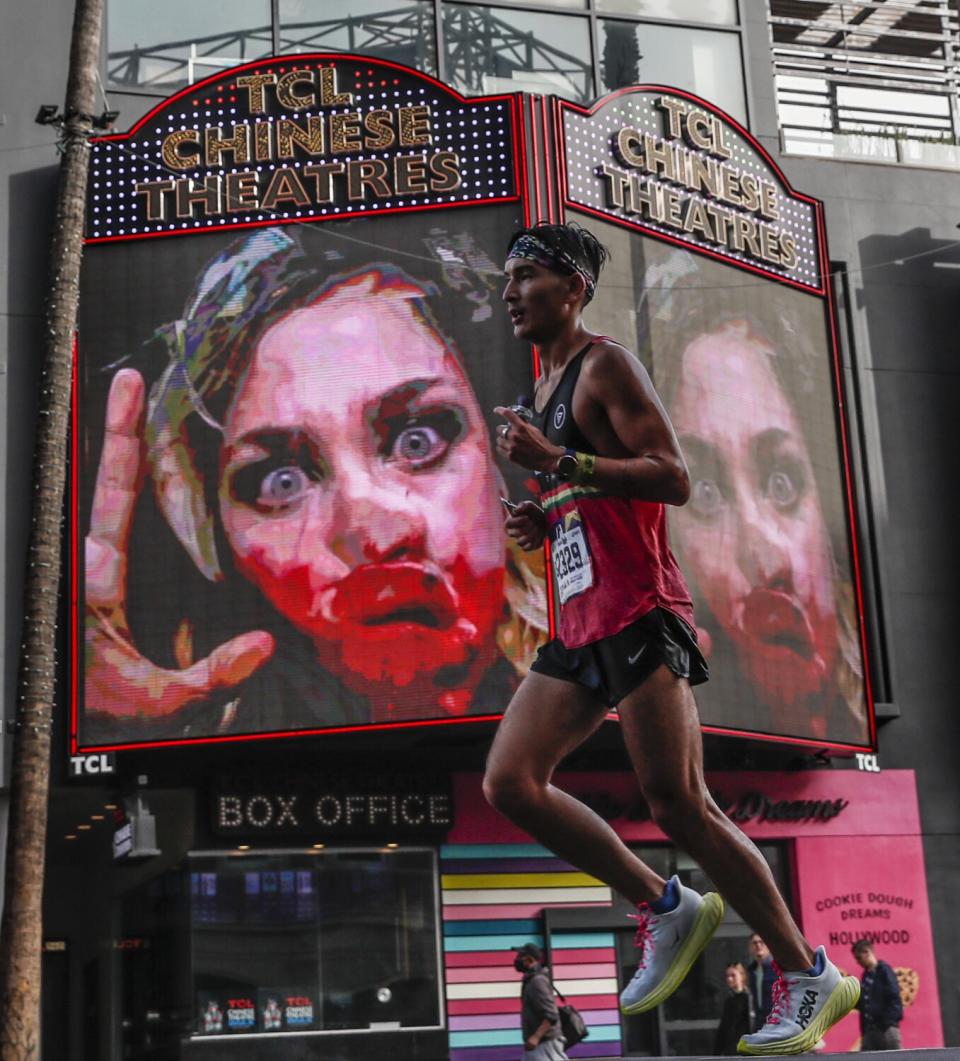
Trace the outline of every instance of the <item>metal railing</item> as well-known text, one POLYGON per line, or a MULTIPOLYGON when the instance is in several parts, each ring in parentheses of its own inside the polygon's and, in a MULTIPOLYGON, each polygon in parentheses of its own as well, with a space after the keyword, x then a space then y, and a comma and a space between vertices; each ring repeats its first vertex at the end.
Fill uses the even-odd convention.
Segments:
MULTIPOLYGON (((218 69, 272 54, 293 54, 318 51, 355 52, 395 60, 436 75, 439 69, 433 4, 420 3, 360 16, 349 16, 278 26, 275 42, 272 25, 236 30, 108 52, 107 72, 110 85, 168 93, 218 69)), ((535 33, 518 30, 495 9, 453 5, 445 8, 443 79, 469 92, 485 92, 485 79, 500 77, 509 80, 513 75, 534 74, 577 99, 586 101, 593 95, 593 64, 543 42, 535 33)))
POLYGON ((960 43, 958 39, 958 0, 880 0, 824 4, 815 0, 768 0, 773 60, 782 143, 785 151, 930 166, 960 167, 960 104, 960 43))

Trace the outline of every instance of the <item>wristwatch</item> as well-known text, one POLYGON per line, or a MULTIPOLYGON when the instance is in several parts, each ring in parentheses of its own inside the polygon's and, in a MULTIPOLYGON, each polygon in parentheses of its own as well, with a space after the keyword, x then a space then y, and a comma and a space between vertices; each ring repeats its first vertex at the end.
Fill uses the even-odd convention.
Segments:
POLYGON ((554 473, 561 481, 568 482, 572 482, 576 481, 581 471, 580 464, 576 451, 571 448, 566 448, 564 452, 557 460, 554 473))

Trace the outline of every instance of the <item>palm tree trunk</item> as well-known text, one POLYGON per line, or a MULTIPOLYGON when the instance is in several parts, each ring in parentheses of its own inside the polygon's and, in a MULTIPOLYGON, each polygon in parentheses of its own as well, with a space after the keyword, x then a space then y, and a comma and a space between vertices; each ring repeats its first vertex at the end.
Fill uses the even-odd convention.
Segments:
POLYGON ((95 109, 103 0, 76 0, 55 218, 50 253, 48 295, 44 314, 45 346, 33 474, 32 521, 28 553, 11 782, 4 911, 0 931, 0 1058, 4 1061, 35 1061, 40 1055, 40 992, 43 888, 50 766, 50 745, 55 676, 55 640, 59 603, 62 527, 74 338, 76 326, 92 113, 95 109))

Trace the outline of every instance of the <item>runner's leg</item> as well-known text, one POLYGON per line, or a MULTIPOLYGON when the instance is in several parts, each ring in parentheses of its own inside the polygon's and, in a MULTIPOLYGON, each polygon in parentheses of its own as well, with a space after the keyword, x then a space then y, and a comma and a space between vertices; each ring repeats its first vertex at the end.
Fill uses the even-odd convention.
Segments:
POLYGON ((610 885, 634 903, 659 899, 666 882, 629 850, 607 823, 580 801, 550 784, 557 764, 598 728, 609 710, 586 689, 574 683, 533 672, 524 679, 508 707, 495 738, 488 759, 483 791, 492 805, 561 858, 610 885))
POLYGON ((765 941, 782 970, 803 970, 812 964, 813 953, 792 918, 763 857, 742 831, 720 810, 708 792, 703 777, 702 735, 694 697, 688 682, 662 666, 620 703, 619 710, 624 738, 642 790, 655 822, 674 842, 696 860, 726 900, 765 941))

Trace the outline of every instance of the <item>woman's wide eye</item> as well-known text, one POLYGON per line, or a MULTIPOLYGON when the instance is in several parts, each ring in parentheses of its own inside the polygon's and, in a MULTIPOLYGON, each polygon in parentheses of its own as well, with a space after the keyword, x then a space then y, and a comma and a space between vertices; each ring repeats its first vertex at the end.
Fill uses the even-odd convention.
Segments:
POLYGON ((775 470, 770 475, 767 485, 767 494, 778 507, 789 507, 796 503, 799 495, 799 490, 790 474, 783 470, 775 470))
POLYGON ((433 427, 426 424, 408 426, 399 432, 395 438, 391 457, 418 467, 435 460, 445 451, 450 443, 433 427))
POLYGON ((260 505, 270 508, 278 508, 298 500, 306 490, 310 480, 303 469, 297 466, 289 466, 275 469, 268 473, 261 482, 258 500, 260 505))
POLYGON ((701 516, 712 516, 719 510, 723 502, 722 492, 717 482, 711 479, 699 479, 694 482, 691 492, 690 503, 694 511, 701 516))

